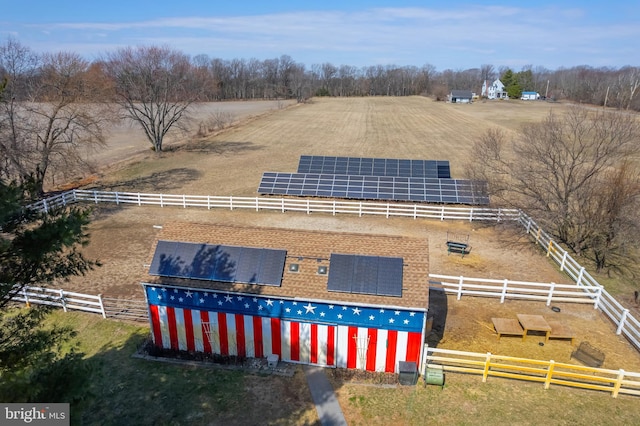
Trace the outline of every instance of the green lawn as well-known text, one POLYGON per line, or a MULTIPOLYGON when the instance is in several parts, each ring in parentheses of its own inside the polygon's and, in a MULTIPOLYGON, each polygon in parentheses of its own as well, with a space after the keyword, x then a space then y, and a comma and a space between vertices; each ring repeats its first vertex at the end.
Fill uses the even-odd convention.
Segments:
MULTIPOLYGON (((258 375, 209 367, 191 367, 145 360, 131 357, 148 335, 148 327, 102 319, 99 315, 55 311, 49 321, 74 327, 78 331, 77 342, 92 370, 83 399, 71 405, 72 423, 94 425, 163 425, 167 424, 212 425, 300 425, 319 424, 303 374, 299 368, 294 377, 258 375)), ((443 424, 449 425, 624 424, 640 424, 640 399, 623 395, 615 399, 607 393, 554 386, 546 391, 541 384, 494 378, 483 384, 480 377, 448 373, 444 387, 416 385, 393 388, 357 385, 332 379, 345 415, 350 425, 400 424, 405 425, 443 424)))

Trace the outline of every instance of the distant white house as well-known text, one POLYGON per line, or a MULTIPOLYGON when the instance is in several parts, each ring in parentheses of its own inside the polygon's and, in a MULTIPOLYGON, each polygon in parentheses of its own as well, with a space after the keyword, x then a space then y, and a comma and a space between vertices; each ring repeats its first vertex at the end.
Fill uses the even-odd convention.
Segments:
POLYGON ((540 97, 539 93, 532 91, 525 91, 524 93, 523 91, 520 99, 523 100, 536 100, 540 99, 540 97))
POLYGON ((503 83, 497 78, 493 83, 489 84, 489 83, 486 79, 483 83, 481 94, 482 97, 486 97, 488 99, 508 99, 507 92, 505 91, 505 87, 503 83))

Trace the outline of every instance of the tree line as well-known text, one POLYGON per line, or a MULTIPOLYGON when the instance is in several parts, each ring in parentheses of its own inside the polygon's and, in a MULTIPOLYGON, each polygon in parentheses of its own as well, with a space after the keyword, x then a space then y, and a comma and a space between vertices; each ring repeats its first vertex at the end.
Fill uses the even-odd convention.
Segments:
MULTIPOLYGON (((480 94, 484 81, 493 82, 496 78, 506 79, 508 84, 514 76, 519 78, 520 90, 533 91, 554 99, 640 111, 640 101, 636 95, 640 86, 640 67, 593 67, 586 65, 551 70, 541 66, 526 65, 517 70, 504 66, 499 67, 489 64, 483 64, 476 68, 438 70, 429 63, 419 66, 375 65, 360 67, 342 64, 338 65, 327 62, 307 65, 296 61, 288 55, 262 60, 251 58, 221 59, 202 54, 191 57, 176 50, 171 50, 171 54, 183 61, 182 77, 198 81, 198 101, 277 99, 282 98, 303 100, 315 96, 399 96, 422 95, 443 97, 452 90, 468 90, 480 94)), ((46 68, 58 53, 37 55, 14 39, 9 39, 0 49, 0 74, 19 80, 14 93, 16 99, 33 100, 34 96, 42 99, 46 94, 40 91, 34 93, 30 83, 46 77, 46 68)), ((86 83, 91 83, 103 99, 113 96, 114 76, 109 72, 113 61, 117 61, 124 51, 132 52, 137 49, 126 48, 105 54, 90 63, 71 51, 63 54, 77 59, 76 73, 85 74, 86 83)), ((145 66, 141 58, 137 58, 140 66, 145 66)), ((171 66, 171 59, 163 65, 171 66)))

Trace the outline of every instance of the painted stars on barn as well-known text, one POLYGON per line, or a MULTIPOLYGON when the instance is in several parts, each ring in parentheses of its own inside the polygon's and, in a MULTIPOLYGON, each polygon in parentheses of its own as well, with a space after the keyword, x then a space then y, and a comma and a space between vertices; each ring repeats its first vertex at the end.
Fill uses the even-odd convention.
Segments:
POLYGON ((146 286, 147 300, 151 303, 161 306, 169 306, 177 308, 216 310, 246 315, 254 315, 298 321, 318 321, 358 327, 378 327, 402 331, 421 331, 424 319, 424 312, 404 309, 386 309, 378 307, 358 306, 343 304, 339 305, 314 301, 270 297, 264 296, 223 293, 209 290, 201 291, 196 289, 146 286))

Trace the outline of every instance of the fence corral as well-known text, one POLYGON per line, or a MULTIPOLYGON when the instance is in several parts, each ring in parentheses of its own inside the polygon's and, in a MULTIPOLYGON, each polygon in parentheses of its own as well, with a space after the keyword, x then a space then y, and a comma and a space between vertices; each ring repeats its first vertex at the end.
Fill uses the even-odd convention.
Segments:
POLYGON ((426 377, 427 369, 435 365, 445 371, 482 375, 482 381, 486 382, 488 377, 498 377, 543 383, 544 389, 548 389, 552 385, 557 385, 609 392, 615 398, 620 394, 640 396, 640 373, 603 369, 555 362, 496 355, 490 353, 484 354, 436 348, 425 346, 423 361, 423 377, 426 377))
MULTIPOLYGON (((297 211, 309 214, 314 213, 373 215, 436 219, 442 220, 489 221, 515 221, 524 227, 526 231, 546 252, 575 283, 615 324, 617 328, 616 333, 624 335, 640 352, 640 322, 616 300, 575 260, 524 212, 514 209, 471 208, 404 203, 386 203, 307 199, 303 198, 242 197, 224 196, 205 196, 97 191, 74 189, 34 203, 31 207, 47 212, 49 209, 79 202, 147 205, 205 208, 243 209, 281 211, 297 211)), ((530 296, 536 296, 533 291, 529 291, 530 296)), ((501 297, 506 297, 506 293, 501 292, 501 297)))

